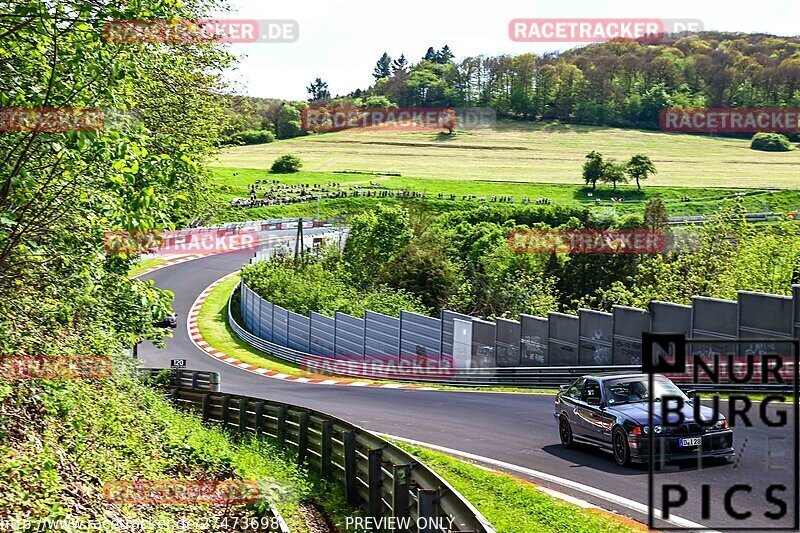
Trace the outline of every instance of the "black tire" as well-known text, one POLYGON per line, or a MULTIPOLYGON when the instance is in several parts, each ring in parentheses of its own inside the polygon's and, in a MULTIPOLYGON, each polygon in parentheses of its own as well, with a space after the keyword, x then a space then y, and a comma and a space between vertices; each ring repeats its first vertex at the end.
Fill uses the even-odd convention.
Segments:
POLYGON ((561 441, 562 446, 565 448, 573 448, 574 446, 573 434, 568 419, 562 415, 559 419, 559 434, 561 441))
POLYGON ((612 445, 614 458, 617 464, 624 467, 630 465, 630 449, 627 440, 627 435, 623 428, 617 426, 613 432, 612 445))

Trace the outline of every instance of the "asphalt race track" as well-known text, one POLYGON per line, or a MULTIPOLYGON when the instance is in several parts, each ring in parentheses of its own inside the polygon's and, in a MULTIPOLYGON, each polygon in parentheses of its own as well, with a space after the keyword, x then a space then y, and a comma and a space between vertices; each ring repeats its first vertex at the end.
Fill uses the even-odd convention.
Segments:
MULTIPOLYGON (((147 367, 168 367, 170 358, 187 358, 187 368, 220 372, 222 391, 292 403, 326 412, 374 431, 403 437, 481 456, 536 472, 514 468, 515 474, 645 522, 648 491, 648 471, 646 467, 619 468, 610 455, 588 448, 567 451, 561 447, 553 414, 553 396, 547 395, 402 390, 314 385, 266 378, 220 362, 196 348, 187 335, 186 318, 190 307, 198 295, 210 284, 248 261, 250 254, 231 253, 198 259, 159 270, 143 277, 175 293, 174 308, 178 314, 179 324, 173 339, 167 339, 167 348, 161 351, 150 344, 140 346, 139 356, 147 367), (536 471, 568 480, 563 482, 543 481, 536 471)), ((787 484, 787 492, 778 495, 788 503, 789 516, 794 512, 791 502, 798 501, 793 489, 791 405, 779 406, 789 411, 789 425, 781 428, 767 428, 754 421, 754 428, 736 427, 734 444, 740 456, 737 464, 719 464, 700 470, 690 465, 681 465, 678 470, 656 473, 656 479, 686 485, 690 502, 673 513, 681 518, 669 524, 674 527, 691 525, 691 521, 721 527, 743 526, 723 512, 723 491, 735 483, 751 483, 752 493, 738 492, 731 499, 737 510, 753 512, 751 519, 762 518, 765 511, 776 510, 775 506, 765 500, 762 484, 780 482, 787 484), (712 484, 711 522, 701 519, 700 483, 712 484), (767 468, 769 447, 772 455, 772 471, 767 468), (767 436, 786 439, 769 443, 767 436)), ((666 526, 665 522, 657 521, 656 526, 666 526)))

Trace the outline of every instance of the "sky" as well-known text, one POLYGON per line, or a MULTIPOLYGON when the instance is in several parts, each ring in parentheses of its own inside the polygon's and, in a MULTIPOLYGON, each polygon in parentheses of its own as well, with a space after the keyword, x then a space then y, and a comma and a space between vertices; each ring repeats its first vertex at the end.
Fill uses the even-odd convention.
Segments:
POLYGON ((667 2, 650 2, 638 0, 551 0, 546 2, 533 0, 456 0, 230 0, 233 12, 224 17, 262 20, 289 19, 298 21, 299 38, 293 43, 242 43, 230 45, 231 50, 239 59, 239 66, 227 77, 236 93, 259 97, 301 100, 308 98, 305 88, 316 76, 327 81, 332 95, 346 94, 358 88, 365 89, 374 81, 371 74, 377 59, 386 51, 393 59, 403 53, 410 62, 418 62, 430 45, 438 49, 447 43, 458 59, 466 56, 535 53, 568 49, 580 43, 513 43, 507 34, 509 21, 516 18, 621 18, 700 19, 706 30, 760 32, 782 35, 799 35, 800 1, 779 0, 761 4, 739 0, 671 0, 667 2))

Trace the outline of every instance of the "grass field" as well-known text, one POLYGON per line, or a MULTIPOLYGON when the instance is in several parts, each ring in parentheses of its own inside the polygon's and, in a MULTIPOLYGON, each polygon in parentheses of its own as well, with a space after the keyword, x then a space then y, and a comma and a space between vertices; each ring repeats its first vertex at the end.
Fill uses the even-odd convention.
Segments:
MULTIPOLYGON (((293 174, 272 174, 263 169, 215 167, 215 190, 220 202, 227 205, 233 198, 248 196, 248 186, 256 180, 270 179, 289 184, 325 184, 334 180, 344 186, 379 182, 383 187, 427 192, 438 212, 466 205, 477 205, 477 200, 465 201, 435 200, 437 193, 484 196, 501 195, 514 196, 517 206, 524 195, 530 198, 547 197, 555 204, 581 203, 594 208, 594 198, 607 200, 612 197, 625 197, 625 203, 602 202, 601 208, 612 207, 620 213, 641 211, 646 200, 657 196, 665 200, 671 216, 706 214, 713 213, 722 202, 743 193, 745 206, 749 212, 779 211, 786 212, 800 207, 800 190, 713 188, 663 186, 659 187, 647 186, 640 192, 633 186, 624 186, 615 191, 609 187, 599 187, 592 197, 587 196, 588 189, 579 184, 560 184, 482 180, 458 181, 433 178, 392 177, 358 174, 337 174, 326 172, 304 171, 293 174), (690 202, 679 201, 684 196, 691 198, 690 202)), ((355 213, 378 201, 393 201, 362 198, 326 199, 318 203, 312 202, 280 206, 243 209, 222 209, 220 216, 227 221, 286 216, 315 216, 318 206, 320 216, 355 213)))
MULTIPOLYGON (((403 178, 392 178, 397 186, 406 181, 434 193, 444 190, 460 194, 473 186, 472 181, 499 182, 510 191, 496 194, 524 195, 521 189, 511 189, 511 185, 527 183, 580 185, 581 168, 586 154, 594 149, 621 162, 637 152, 650 156, 659 172, 646 183, 646 187, 678 187, 762 189, 800 189, 800 151, 773 153, 754 151, 749 148, 749 140, 600 127, 501 122, 495 128, 458 133, 452 136, 436 132, 412 132, 353 130, 303 137, 266 144, 228 148, 213 164, 220 167, 256 169, 268 169, 276 157, 288 153, 299 156, 310 174, 350 170, 400 173, 403 178)), ((335 174, 340 182, 376 180, 372 176, 335 174)))

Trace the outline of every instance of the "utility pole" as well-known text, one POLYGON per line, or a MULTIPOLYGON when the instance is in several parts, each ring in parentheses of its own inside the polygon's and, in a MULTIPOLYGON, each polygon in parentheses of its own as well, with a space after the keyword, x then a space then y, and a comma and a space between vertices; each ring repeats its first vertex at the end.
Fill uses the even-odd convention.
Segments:
POLYGON ((297 259, 299 254, 302 260, 304 257, 303 234, 303 218, 298 218, 298 229, 296 238, 295 257, 295 262, 297 259))

